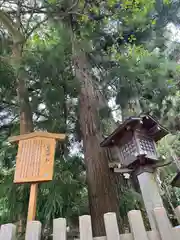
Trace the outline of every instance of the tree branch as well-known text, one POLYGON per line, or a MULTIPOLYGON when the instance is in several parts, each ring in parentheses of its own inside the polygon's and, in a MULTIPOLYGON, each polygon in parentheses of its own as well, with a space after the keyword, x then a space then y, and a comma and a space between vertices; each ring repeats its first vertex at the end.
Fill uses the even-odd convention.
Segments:
POLYGON ((9 32, 12 36, 14 44, 15 43, 19 43, 23 42, 24 39, 22 34, 21 33, 18 29, 18 26, 16 26, 16 22, 15 24, 11 19, 9 15, 2 10, 0 10, 0 21, 9 32))
POLYGON ((72 5, 67 11, 68 12, 75 8, 78 4, 79 2, 79 0, 76 0, 72 5))
POLYGON ((27 33, 28 30, 30 25, 31 19, 33 18, 34 12, 35 7, 36 9, 37 4, 36 0, 34 2, 34 6, 31 12, 30 16, 26 25, 26 29, 25 32, 27 33))
MULTIPOLYGON (((39 27, 40 27, 41 24, 45 23, 48 19, 48 17, 46 17, 46 18, 39 22, 33 27, 32 28, 29 32, 27 32, 25 40, 26 39, 27 40, 35 30, 39 27)), ((27 30, 28 30, 28 29, 27 28, 27 30)))

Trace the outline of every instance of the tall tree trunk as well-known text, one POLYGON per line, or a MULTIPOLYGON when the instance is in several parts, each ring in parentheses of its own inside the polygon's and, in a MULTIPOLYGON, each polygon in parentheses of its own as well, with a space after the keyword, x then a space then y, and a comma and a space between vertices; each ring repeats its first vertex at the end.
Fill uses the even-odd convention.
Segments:
POLYGON ((80 98, 79 96, 80 108, 80 122, 83 141, 84 153, 87 176, 88 189, 89 201, 90 213, 92 218, 92 222, 93 232, 94 236, 101 236, 105 235, 105 231, 103 217, 104 213, 109 212, 116 212, 118 216, 119 214, 118 197, 115 188, 115 184, 114 179, 110 170, 108 166, 108 155, 106 149, 100 148, 100 143, 102 140, 102 133, 99 120, 98 111, 99 102, 99 98, 96 91, 94 87, 92 76, 88 68, 85 55, 82 52, 79 54, 74 53, 74 64, 76 76, 79 81, 81 85, 80 98))
POLYGON ((32 112, 29 100, 29 96, 28 91, 26 87, 25 80, 25 75, 21 65, 22 60, 22 56, 23 48, 22 43, 14 43, 13 46, 12 53, 13 51, 12 61, 16 74, 17 94, 19 103, 20 117, 20 134, 24 134, 33 131, 33 127, 32 112))
POLYGON ((24 134, 33 131, 33 127, 32 112, 29 100, 29 95, 28 91, 26 87, 24 70, 23 70, 21 65, 22 59, 22 57, 23 47, 21 43, 14 43, 13 46, 12 53, 13 51, 13 56, 12 63, 15 69, 16 74, 17 94, 19 103, 20 117, 20 134, 24 134))
MULTIPOLYGON (((22 56, 23 46, 21 42, 19 43, 15 43, 13 44, 12 53, 12 65, 14 68, 16 75, 16 89, 18 98, 20 115, 20 134, 25 134, 33 131, 33 124, 31 106, 30 107, 29 96, 28 91, 26 87, 24 76, 25 75, 21 65, 22 60, 22 56)), ((19 215, 18 233, 21 234, 24 232, 23 227, 26 225, 24 224, 26 217, 26 212, 24 212, 20 214, 19 215)))
POLYGON ((33 131, 33 127, 32 114, 31 107, 29 101, 29 97, 25 82, 25 76, 24 71, 22 68, 22 55, 23 51, 24 37, 21 32, 20 27, 20 21, 18 13, 17 16, 17 21, 13 22, 10 16, 2 10, 0 10, 0 21, 12 36, 12 43, 13 41, 12 52, 11 63, 16 75, 17 93, 19 102, 20 116, 20 134, 24 134, 33 131))
MULTIPOLYGON (((33 127, 32 112, 29 100, 29 96, 28 91, 26 87, 25 80, 25 75, 24 70, 22 67, 22 55, 23 51, 24 37, 21 32, 20 27, 20 22, 18 22, 18 17, 16 23, 14 23, 11 19, 9 15, 0 10, 0 20, 4 27, 8 30, 12 37, 12 43, 13 41, 12 50, 11 63, 15 73, 16 77, 16 89, 19 103, 20 119, 20 134, 24 134, 33 131, 33 127)), ((21 234, 23 231, 23 221, 25 220, 26 216, 25 217, 25 212, 19 214, 19 221, 18 232, 21 234)))

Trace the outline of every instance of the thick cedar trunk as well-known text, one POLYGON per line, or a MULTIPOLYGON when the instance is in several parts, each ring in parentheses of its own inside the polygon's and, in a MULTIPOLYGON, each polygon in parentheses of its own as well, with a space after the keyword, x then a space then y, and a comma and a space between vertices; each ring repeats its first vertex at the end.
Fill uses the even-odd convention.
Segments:
MULTIPOLYGON (((20 134, 25 134, 33 131, 33 124, 31 106, 30 106, 28 90, 27 90, 24 77, 24 71, 21 67, 22 58, 22 54, 23 48, 21 43, 16 43, 13 45, 12 52, 12 66, 13 66, 16 73, 16 89, 18 98, 20 115, 20 134)), ((23 228, 26 217, 26 212, 23 213, 19 215, 18 233, 21 234, 23 233, 23 228)))
POLYGON ((20 117, 20 134, 23 134, 34 131, 33 130, 33 126, 32 115, 31 107, 29 101, 29 96, 28 91, 25 84, 24 75, 24 71, 21 67, 22 53, 23 49, 22 44, 15 43, 12 50, 13 50, 13 61, 12 63, 15 69, 16 73, 17 94, 19 103, 20 117))
MULTIPOLYGON (((21 32, 20 27, 20 19, 19 12, 18 12, 21 6, 18 6, 19 8, 17 12, 17 19, 16 23, 12 21, 10 16, 2 11, 1 9, 0 14, 0 20, 1 22, 9 32, 11 34, 13 43, 12 50, 11 63, 16 75, 16 86, 18 99, 19 103, 20 117, 20 134, 24 134, 33 131, 33 127, 32 114, 31 107, 30 105, 28 92, 25 84, 25 80, 24 71, 22 68, 22 54, 23 50, 24 38, 21 32)), ((19 232, 22 232, 22 221, 25 217, 20 214, 19 217, 19 232)), ((20 4, 20 2, 17 3, 20 4)))
POLYGON ((81 55, 74 58, 74 63, 76 75, 81 85, 81 89, 79 101, 80 101, 80 120, 81 130, 83 137, 83 141, 85 162, 87 174, 90 213, 92 218, 92 222, 93 232, 94 236, 101 236, 105 235, 104 223, 103 218, 104 213, 109 212, 116 212, 118 215, 118 198, 115 189, 115 184, 111 173, 108 166, 108 155, 106 150, 100 147, 100 143, 102 139, 102 133, 100 128, 100 124, 98 118, 98 113, 99 99, 93 84, 93 81, 85 60, 83 53, 81 55))
POLYGON ((2 10, 0 10, 0 21, 12 36, 12 43, 13 41, 12 50, 11 63, 16 75, 16 86, 19 103, 20 115, 20 134, 24 134, 33 131, 32 111, 30 106, 28 92, 26 88, 25 81, 25 76, 24 71, 22 68, 22 54, 23 50, 24 38, 23 34, 21 32, 20 15, 19 15, 21 7, 21 3, 19 2, 18 1, 18 6, 16 22, 13 22, 10 16, 2 10))

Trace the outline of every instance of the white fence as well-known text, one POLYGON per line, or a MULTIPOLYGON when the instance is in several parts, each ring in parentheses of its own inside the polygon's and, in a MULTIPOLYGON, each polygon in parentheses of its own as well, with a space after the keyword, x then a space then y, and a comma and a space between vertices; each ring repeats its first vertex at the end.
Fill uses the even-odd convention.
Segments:
MULTIPOLYGON (((166 212, 164 208, 155 208, 154 211, 154 217, 156 222, 157 230, 155 231, 146 231, 143 221, 141 213, 139 210, 133 210, 128 213, 129 224, 131 232, 124 234, 119 234, 118 226, 116 217, 116 213, 107 213, 104 215, 104 219, 106 234, 106 236, 98 237, 93 237, 92 233, 91 218, 89 215, 81 216, 79 218, 79 224, 80 240, 172 240, 180 240, 180 228, 175 227, 173 228, 167 216, 166 212)), ((54 219, 53 224, 53 240, 67 240, 66 223, 66 219, 62 218, 54 219)), ((32 222, 28 222, 26 232, 25 240, 41 240, 41 223, 38 221, 34 221, 32 222)), ((12 224, 6 224, 1 226, 0 233, 0 240, 16 240, 16 226, 12 224)), ((175 211, 178 221, 180 221, 180 205, 175 211)))

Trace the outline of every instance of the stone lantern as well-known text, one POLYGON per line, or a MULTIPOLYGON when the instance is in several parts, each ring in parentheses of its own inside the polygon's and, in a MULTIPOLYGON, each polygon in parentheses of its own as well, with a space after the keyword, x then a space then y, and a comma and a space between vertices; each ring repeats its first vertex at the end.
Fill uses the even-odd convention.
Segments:
POLYGON ((158 155, 156 149, 156 142, 168 134, 168 130, 163 127, 152 117, 148 115, 138 117, 131 117, 126 120, 119 126, 115 129, 113 133, 109 136, 101 143, 101 147, 115 148, 114 149, 117 155, 115 158, 117 162, 110 162, 108 167, 113 168, 114 172, 124 173, 128 172, 132 174, 137 177, 142 195, 149 220, 152 230, 156 230, 156 224, 153 211, 155 207, 163 207, 163 203, 162 199, 160 195, 160 190, 158 185, 156 181, 154 172, 157 167, 165 165, 158 160, 158 155))

